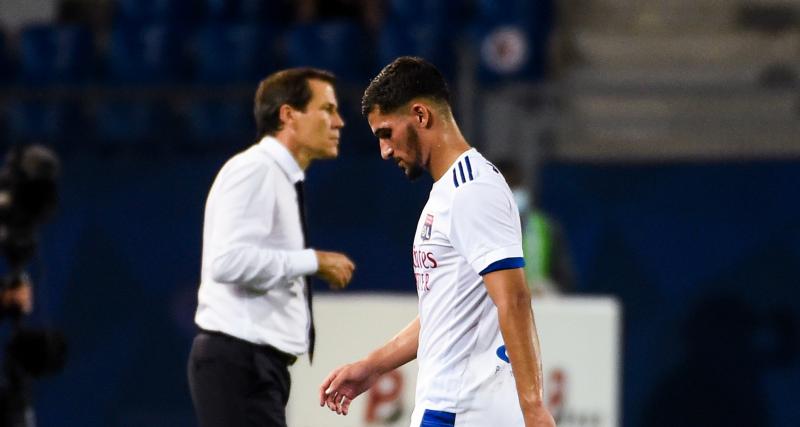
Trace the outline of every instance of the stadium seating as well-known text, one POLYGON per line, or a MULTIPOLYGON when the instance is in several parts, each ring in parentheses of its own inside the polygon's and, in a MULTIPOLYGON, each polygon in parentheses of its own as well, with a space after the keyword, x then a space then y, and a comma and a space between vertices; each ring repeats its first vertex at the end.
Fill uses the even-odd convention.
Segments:
POLYGON ((10 82, 12 74, 11 69, 11 65, 6 47, 6 41, 5 34, 0 30, 0 87, 4 86, 10 82))
POLYGON ((411 0, 390 0, 386 2, 387 11, 386 15, 389 22, 396 22, 409 23, 422 21, 431 23, 446 24, 452 29, 452 24, 456 21, 460 21, 466 9, 463 1, 457 0, 431 0, 422 2, 411 0))
POLYGON ((83 137, 83 133, 85 129, 85 117, 82 106, 74 101, 50 100, 24 100, 9 102, 7 116, 7 124, 12 140, 19 142, 25 142, 36 141, 63 146, 64 151, 71 149, 70 144, 83 137))
POLYGON ((177 22, 187 22, 195 20, 199 15, 198 5, 196 0, 117 0, 115 3, 116 7, 115 12, 115 20, 118 25, 141 25, 158 23, 177 22))
POLYGON ((180 40, 174 27, 156 24, 147 26, 119 27, 112 32, 109 47, 106 56, 106 75, 108 83, 121 84, 157 84, 173 82, 181 73, 185 65, 180 40))
POLYGON ((134 99, 114 99, 101 101, 94 109, 94 130, 93 139, 95 146, 102 151, 129 150, 147 149, 149 151, 155 151, 157 144, 166 145, 170 143, 174 137, 178 127, 170 106, 162 100, 134 99))
POLYGON ((85 28, 77 26, 41 25, 29 26, 22 31, 20 38, 19 53, 20 71, 19 80, 24 84, 62 84, 81 83, 89 76, 93 69, 93 43, 92 34, 85 28))
POLYGON ((543 77, 547 46, 553 23, 553 3, 548 0, 532 2, 521 0, 475 0, 474 20, 469 31, 472 48, 475 56, 479 58, 478 79, 485 84, 491 84, 509 81, 534 81, 543 77))
POLYGON ((319 23, 304 25, 297 25, 290 28, 286 36, 286 50, 287 62, 289 66, 312 66, 331 70, 344 82, 355 82, 362 83, 370 77, 370 72, 374 66, 372 59, 372 46, 368 45, 366 35, 361 27, 353 21, 347 20, 336 20, 319 23))
POLYGON ((201 29, 197 34, 192 45, 194 60, 196 81, 205 84, 255 82, 270 72, 276 70, 282 62, 277 53, 275 32, 269 28, 260 25, 250 24, 216 24, 201 29))
POLYGON ((379 65, 387 64, 397 57, 405 55, 420 56, 434 63, 450 81, 454 81, 455 65, 455 41, 444 32, 441 26, 427 22, 417 23, 408 23, 392 22, 382 27, 378 41, 377 54, 379 65))
POLYGON ((342 156, 361 155, 374 156, 378 156, 378 147, 377 140, 368 125, 365 119, 361 114, 361 99, 365 85, 338 85, 337 90, 337 94, 340 114, 345 123, 345 127, 342 129, 339 149, 342 156))
POLYGON ((258 22, 283 23, 290 22, 292 18, 292 9, 291 2, 286 0, 272 0, 268 1, 260 0, 204 0, 205 2, 207 15, 210 21, 237 22, 258 22))
POLYGON ((551 13, 552 4, 551 0, 539 0, 535 1, 523 0, 474 0, 475 8, 475 17, 480 20, 486 22, 507 22, 511 21, 524 22, 536 22, 540 21, 551 13))
POLYGON ((488 85, 510 81, 534 81, 543 77, 546 48, 546 38, 533 33, 529 26, 518 23, 509 22, 506 23, 482 24, 472 29, 471 45, 475 56, 479 58, 478 78, 481 83, 488 85))
POLYGON ((188 131, 189 146, 194 147, 202 146, 209 147, 214 145, 219 146, 238 147, 254 142, 256 132, 252 116, 251 100, 223 99, 225 100, 206 100, 192 102, 186 110, 185 124, 188 131))

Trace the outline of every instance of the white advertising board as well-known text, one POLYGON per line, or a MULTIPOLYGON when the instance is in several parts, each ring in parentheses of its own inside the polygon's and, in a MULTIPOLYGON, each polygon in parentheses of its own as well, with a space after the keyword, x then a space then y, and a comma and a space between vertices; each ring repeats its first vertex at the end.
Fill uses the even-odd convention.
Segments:
MULTIPOLYGON (((314 301, 317 344, 314 365, 309 366, 307 357, 302 358, 291 368, 292 380, 291 396, 287 410, 288 425, 294 427, 407 427, 414 402, 414 391, 416 380, 416 363, 411 363, 380 380, 377 386, 354 401, 348 416, 341 416, 319 406, 319 386, 331 370, 340 365, 357 360, 384 343, 410 322, 417 315, 417 298, 411 295, 365 294, 361 295, 328 294, 316 296, 314 301)), ((538 299, 533 305, 542 348, 546 401, 561 427, 579 426, 616 427, 620 425, 618 416, 620 371, 620 307, 612 298, 549 298, 538 299)))

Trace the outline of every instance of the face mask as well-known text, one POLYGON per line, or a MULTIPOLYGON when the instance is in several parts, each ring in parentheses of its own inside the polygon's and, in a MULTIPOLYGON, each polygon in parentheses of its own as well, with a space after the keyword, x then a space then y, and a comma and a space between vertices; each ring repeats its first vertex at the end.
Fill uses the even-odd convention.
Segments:
POLYGON ((530 197, 527 191, 523 189, 519 188, 513 188, 512 191, 513 195, 519 211, 522 213, 528 211, 530 202, 530 197))

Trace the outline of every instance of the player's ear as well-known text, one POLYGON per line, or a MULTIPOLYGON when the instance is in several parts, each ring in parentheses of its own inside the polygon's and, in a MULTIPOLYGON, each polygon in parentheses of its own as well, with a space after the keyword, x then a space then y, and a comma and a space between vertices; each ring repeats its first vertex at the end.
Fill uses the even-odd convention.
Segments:
POLYGON ((432 117, 430 108, 424 104, 416 103, 412 105, 412 113, 414 117, 415 122, 419 127, 424 128, 429 128, 431 124, 432 117))

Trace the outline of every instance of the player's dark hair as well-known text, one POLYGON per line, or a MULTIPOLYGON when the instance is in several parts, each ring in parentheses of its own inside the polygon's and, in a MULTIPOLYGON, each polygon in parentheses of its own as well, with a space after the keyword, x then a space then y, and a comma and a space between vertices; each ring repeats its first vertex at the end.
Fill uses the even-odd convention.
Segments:
POLYGON ((273 135, 283 127, 280 118, 280 107, 285 104, 299 110, 304 111, 312 96, 309 80, 320 80, 335 85, 336 77, 331 72, 313 68, 304 67, 302 68, 293 68, 279 71, 270 75, 261 81, 255 94, 254 107, 254 113, 257 130, 257 135, 259 139, 266 135, 273 135))
POLYGON ((441 73, 434 65, 423 59, 418 57, 403 56, 396 59, 385 67, 381 71, 371 82, 365 91, 362 100, 362 115, 367 116, 376 105, 381 113, 390 113, 415 98, 424 97, 450 105, 450 94, 445 80, 441 73))

